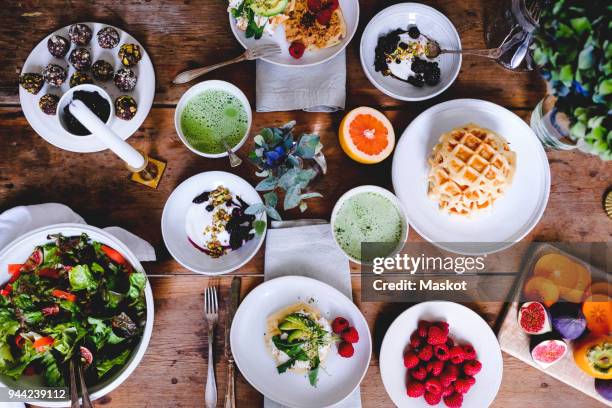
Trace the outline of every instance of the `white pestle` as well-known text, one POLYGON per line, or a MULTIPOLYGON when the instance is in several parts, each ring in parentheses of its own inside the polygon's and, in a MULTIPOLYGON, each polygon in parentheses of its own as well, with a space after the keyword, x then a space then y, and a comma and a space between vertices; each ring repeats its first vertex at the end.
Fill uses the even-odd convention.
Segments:
POLYGON ((70 113, 87 129, 105 145, 125 162, 131 169, 140 170, 145 166, 146 161, 143 155, 122 139, 93 112, 80 100, 74 99, 69 104, 70 113))

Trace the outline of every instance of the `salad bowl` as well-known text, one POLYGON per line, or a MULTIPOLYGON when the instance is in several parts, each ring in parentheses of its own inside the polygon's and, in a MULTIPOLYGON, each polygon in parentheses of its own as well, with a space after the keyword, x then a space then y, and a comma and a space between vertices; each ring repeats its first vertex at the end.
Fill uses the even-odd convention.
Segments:
MULTIPOLYGON (((10 278, 8 270, 10 264, 22 264, 30 255, 35 247, 50 242, 47 235, 54 234, 61 234, 66 237, 87 234, 90 239, 112 248, 119 252, 137 271, 144 271, 138 259, 126 245, 112 235, 98 228, 83 224, 67 223, 42 227, 27 233, 16 239, 0 252, 0 284, 4 285, 10 278)), ((90 399, 95 400, 111 392, 118 387, 131 375, 142 359, 145 353, 152 334, 154 315, 154 305, 151 287, 147 279, 144 289, 144 293, 146 308, 146 317, 142 337, 120 369, 110 374, 99 383, 89 387, 90 399)), ((0 375, 0 385, 12 389, 26 389, 34 387, 44 387, 43 375, 23 375, 17 381, 4 375, 0 375)), ((28 401, 35 405, 45 407, 70 407, 69 393, 62 398, 44 399, 28 401)), ((96 358, 95 350, 92 357, 96 358)))

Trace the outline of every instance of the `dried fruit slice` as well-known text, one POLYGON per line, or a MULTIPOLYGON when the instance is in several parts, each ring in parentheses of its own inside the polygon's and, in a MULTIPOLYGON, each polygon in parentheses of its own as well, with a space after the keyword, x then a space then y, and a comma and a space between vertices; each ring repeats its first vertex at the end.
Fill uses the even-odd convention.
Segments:
POLYGON ((568 351, 568 346, 563 340, 551 338, 547 335, 543 336, 536 336, 532 337, 531 351, 531 355, 533 359, 541 368, 545 369, 562 359, 568 351))
POLYGON ((390 122, 384 114, 377 110, 367 107, 359 107, 351 111, 345 116, 340 125, 339 134, 339 138, 340 144, 345 153, 354 160, 360 163, 369 164, 379 163, 390 155, 393 150, 395 143, 395 136, 393 128, 390 122))
POLYGON ((549 316, 545 307, 540 302, 527 302, 520 307, 518 315, 518 322, 520 327, 526 334, 535 335, 546 333, 552 330, 549 316))
POLYGON ((578 303, 583 299, 585 290, 591 284, 591 274, 585 267, 566 256, 561 254, 552 253, 540 257, 534 267, 534 276, 539 276, 547 279, 553 282, 558 288, 560 293, 560 297, 571 302, 578 303))
POLYGON ((529 279, 525 285, 524 290, 525 295, 528 300, 542 301, 546 306, 550 306, 559 300, 559 288, 550 280, 540 276, 534 276, 529 279))

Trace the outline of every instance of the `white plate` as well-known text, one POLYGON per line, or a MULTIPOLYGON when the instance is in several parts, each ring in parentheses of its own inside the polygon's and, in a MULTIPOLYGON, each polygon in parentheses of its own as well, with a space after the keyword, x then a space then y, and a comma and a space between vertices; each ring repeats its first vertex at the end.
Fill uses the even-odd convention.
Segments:
POLYGON ((547 159, 540 142, 529 126, 520 118, 509 110, 493 103, 474 99, 457 99, 433 106, 414 119, 404 132, 397 145, 394 155, 392 173, 394 191, 404 206, 410 225, 427 240, 445 249, 455 252, 475 255, 499 251, 521 240, 538 222, 546 207, 550 190, 550 171, 547 159), (438 209, 438 204, 427 196, 428 159, 441 134, 471 122, 494 131, 509 141, 510 147, 517 155, 517 167, 512 184, 503 197, 496 200, 490 212, 477 213, 471 218, 446 214, 438 209))
MULTIPOLYGON (((481 408, 488 407, 494 399, 499 389, 501 383, 503 370, 503 361, 498 341, 488 324, 477 314, 466 307, 456 303, 439 301, 432 301, 418 304, 411 307, 398 316, 388 329, 383 340, 380 353, 380 370, 383 383, 388 394, 398 408, 423 408, 430 407, 423 398, 411 398, 406 395, 406 379, 407 371, 403 363, 403 354, 410 341, 410 336, 416 328, 419 320, 438 321, 446 321, 450 327, 450 336, 459 344, 470 343, 476 351, 478 360, 482 363, 482 370, 475 376, 476 382, 464 397, 463 408, 481 408)), ((438 406, 445 406, 442 401, 438 406)))
MULTIPOLYGON (((248 204, 262 203, 260 196, 254 188, 245 180, 235 175, 220 171, 211 171, 194 175, 183 182, 172 192, 167 201, 164 208, 161 221, 162 234, 165 244, 173 258, 186 268, 198 273, 209 275, 216 275, 230 272, 239 268, 245 264, 257 253, 265 238, 265 230, 261 237, 257 235, 238 249, 218 258, 213 258, 195 248, 188 240, 185 228, 185 218, 193 199, 205 191, 211 191, 221 185, 229 189, 232 194, 240 196, 248 204)), ((265 215, 259 215, 260 219, 266 220, 265 215)))
MULTIPOLYGON (((106 82, 101 82, 94 79, 94 83, 106 90, 114 101, 118 96, 126 94, 134 97, 138 106, 138 110, 136 116, 128 122, 115 117, 111 121, 110 126, 124 141, 139 129, 151 109, 155 92, 155 74, 151 60, 143 46, 127 32, 107 24, 88 22, 86 23, 92 30, 93 36, 88 46, 83 47, 90 49, 92 54, 92 63, 101 58, 114 66, 115 72, 123 67, 117 55, 121 45, 127 43, 137 44, 141 47, 142 59, 137 65, 131 68, 138 77, 137 85, 132 92, 122 92, 117 89, 112 79, 106 82), (99 46, 96 34, 102 27, 113 27, 120 33, 120 44, 112 49, 104 49, 99 46)), ((31 52, 26 60, 22 69, 22 73, 41 73, 47 64, 52 63, 68 68, 68 77, 60 88, 50 87, 46 82, 37 95, 33 95, 26 91, 20 86, 19 91, 21 107, 30 125, 40 136, 50 143, 62 149, 75 152, 86 153, 101 151, 107 148, 94 136, 76 136, 72 135, 62 128, 54 115, 47 115, 41 111, 38 105, 39 98, 49 92, 60 96, 69 89, 69 78, 76 71, 68 62, 68 57, 74 48, 81 47, 71 43, 71 47, 64 59, 59 59, 52 56, 47 49, 47 43, 49 36, 56 34, 69 39, 68 32, 70 26, 66 26, 45 37, 31 52)))
POLYGON ((460 70, 462 58, 460 54, 443 54, 434 60, 438 62, 441 72, 441 79, 438 85, 432 87, 426 85, 421 88, 416 87, 392 77, 383 75, 374 69, 375 51, 379 38, 398 28, 407 29, 409 25, 416 25, 422 33, 438 41, 442 49, 461 49, 461 42, 457 31, 452 23, 446 16, 430 6, 417 3, 402 3, 388 7, 380 12, 370 20, 363 33, 360 45, 361 64, 366 75, 372 84, 383 93, 396 99, 408 101, 417 101, 431 98, 443 92, 454 82, 460 70))
POLYGON ((359 386, 368 368, 371 355, 371 341, 369 329, 364 317, 352 301, 337 290, 328 285, 313 279, 297 276, 288 276, 270 280, 256 287, 241 303, 232 322, 230 338, 232 352, 240 371, 248 382, 261 393, 267 397, 285 406, 296 408, 312 408, 327 407, 341 402, 359 386), (309 302, 320 311, 322 315, 330 321, 339 316, 345 317, 359 333, 359 342, 354 344, 355 352, 352 358, 339 357, 334 346, 324 364, 324 369, 319 370, 319 380, 316 388, 311 386, 306 376, 290 372, 278 374, 275 362, 269 353, 264 340, 267 318, 279 310, 298 302, 309 302))
POLYGON ((281 49, 281 53, 270 57, 262 58, 264 61, 279 65, 291 67, 303 67, 317 65, 329 60, 338 54, 346 47, 353 37, 357 29, 359 18, 359 4, 358 0, 340 0, 339 2, 346 24, 346 35, 340 44, 329 48, 310 51, 306 51, 300 59, 293 58, 288 52, 289 44, 285 36, 284 25, 279 25, 272 35, 264 32, 263 36, 258 40, 251 38, 246 38, 245 32, 237 28, 236 23, 236 19, 229 13, 229 23, 233 33, 236 38, 245 49, 253 48, 254 46, 269 43, 275 43, 280 45, 281 49))
MULTIPOLYGON (((108 245, 121 253, 135 269, 144 272, 142 265, 126 245, 110 234, 102 230, 92 226, 81 224, 57 224, 37 229, 23 235, 12 242, 0 252, 0 280, 3 284, 9 280, 8 264, 21 264, 27 259, 36 246, 49 242, 48 235, 60 233, 66 236, 73 236, 85 233, 93 240, 108 245)), ((142 339, 123 369, 96 386, 89 388, 90 396, 92 400, 98 399, 114 390, 126 380, 138 365, 145 353, 153 330, 154 312, 154 305, 151 287, 147 279, 145 292, 147 316, 142 339)), ((43 386, 42 378, 38 376, 23 376, 18 382, 4 376, 0 376, 0 384, 12 388, 18 387, 23 388, 43 386)), ((36 400, 28 401, 35 405, 47 407, 70 407, 70 398, 62 400, 36 400)))

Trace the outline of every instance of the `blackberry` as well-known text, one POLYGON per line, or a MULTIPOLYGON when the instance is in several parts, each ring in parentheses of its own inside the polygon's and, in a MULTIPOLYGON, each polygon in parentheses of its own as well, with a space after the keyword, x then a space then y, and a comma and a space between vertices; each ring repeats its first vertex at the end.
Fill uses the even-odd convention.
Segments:
POLYGON ((412 85, 416 87, 423 87, 424 83, 425 83, 423 77, 424 76, 418 75, 416 76, 414 76, 408 77, 407 82, 412 85))
POLYGON ((426 68, 428 64, 425 60, 415 57, 413 60, 411 67, 412 71, 416 73, 424 73, 426 68))
POLYGON ((214 206, 213 204, 210 204, 205 207, 206 211, 211 212, 213 211, 215 207, 214 206))
POLYGON ((416 25, 412 25, 414 26, 410 26, 408 30, 408 34, 411 38, 415 39, 419 38, 420 34, 420 31, 416 25))
POLYGON ((430 86, 434 86, 438 84, 439 83, 441 78, 441 74, 440 70, 437 66, 430 72, 425 74, 425 83, 430 86))

